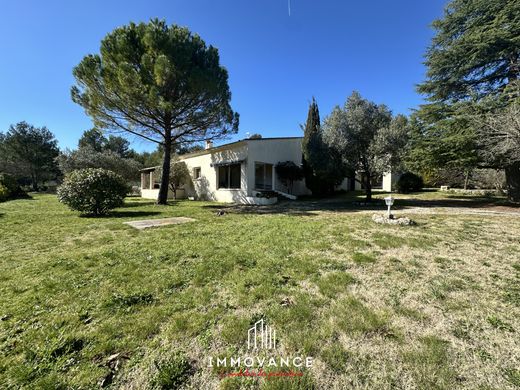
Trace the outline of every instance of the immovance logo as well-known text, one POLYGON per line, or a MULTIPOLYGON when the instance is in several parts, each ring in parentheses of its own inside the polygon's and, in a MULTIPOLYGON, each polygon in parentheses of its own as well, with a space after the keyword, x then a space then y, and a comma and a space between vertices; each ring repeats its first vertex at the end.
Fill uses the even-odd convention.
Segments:
POLYGON ((224 368, 229 367, 239 370, 233 373, 226 372, 224 376, 265 376, 269 377, 280 376, 302 376, 301 368, 308 368, 312 367, 313 361, 313 357, 305 357, 298 355, 282 355, 276 352, 278 342, 276 330, 266 323, 264 319, 260 319, 247 331, 247 354, 242 356, 208 357, 208 367, 224 368), (274 371, 267 373, 262 370, 269 367, 297 369, 297 371, 274 371), (258 369, 258 371, 250 371, 250 369, 258 369))
POLYGON ((253 327, 248 330, 248 339, 247 343, 248 349, 256 350, 260 348, 263 349, 276 349, 276 331, 269 326, 265 324, 263 318, 255 323, 253 327), (258 338, 260 338, 259 342, 258 344, 258 338))

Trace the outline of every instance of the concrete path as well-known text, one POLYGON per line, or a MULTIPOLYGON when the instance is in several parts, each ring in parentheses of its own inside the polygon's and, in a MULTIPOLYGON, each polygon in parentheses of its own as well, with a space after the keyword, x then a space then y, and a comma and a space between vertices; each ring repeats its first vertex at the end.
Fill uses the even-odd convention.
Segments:
POLYGON ((154 219, 123 222, 126 224, 140 230, 153 227, 165 226, 175 224, 180 224, 197 221, 195 219, 186 217, 172 217, 170 218, 154 219))

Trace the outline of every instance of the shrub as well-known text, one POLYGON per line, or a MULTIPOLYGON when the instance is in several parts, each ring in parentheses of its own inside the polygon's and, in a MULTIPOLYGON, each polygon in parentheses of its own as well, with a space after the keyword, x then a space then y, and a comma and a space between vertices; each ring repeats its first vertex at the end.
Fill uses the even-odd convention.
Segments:
POLYGON ((0 197, 0 202, 4 196, 3 200, 24 195, 23 191, 20 187, 15 177, 9 174, 3 173, 0 176, 0 186, 4 188, 3 190, 0 190, 0 193, 3 193, 3 197, 1 194, 0 197))
POLYGON ((402 193, 406 193, 420 191, 423 187, 423 180, 421 177, 410 172, 405 172, 407 173, 402 174, 396 184, 396 188, 397 192, 402 193))
POLYGON ((88 168, 71 172, 65 179, 63 183, 57 190, 58 199, 63 203, 73 210, 79 211, 83 214, 101 215, 105 214, 112 209, 121 206, 129 189, 123 178, 114 172, 99 168, 88 168))
POLYGON ((289 193, 292 193, 294 182, 300 180, 304 179, 304 172, 302 167, 297 165, 291 161, 286 161, 284 162, 278 162, 275 167, 275 170, 280 180, 286 187, 289 193))
POLYGON ((9 197, 9 192, 7 188, 2 184, 0 184, 0 202, 2 202, 6 201, 9 197))

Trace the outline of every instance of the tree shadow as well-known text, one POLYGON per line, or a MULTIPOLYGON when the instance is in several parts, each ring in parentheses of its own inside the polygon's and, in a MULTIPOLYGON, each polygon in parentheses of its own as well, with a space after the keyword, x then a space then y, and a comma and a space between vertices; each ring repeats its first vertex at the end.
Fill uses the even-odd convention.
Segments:
POLYGON ((128 218, 132 217, 133 218, 153 216, 163 214, 159 211, 131 211, 121 210, 119 211, 112 211, 105 215, 84 214, 79 217, 84 218, 128 218))
POLYGON ((433 208, 437 207, 452 208, 482 208, 487 209, 502 208, 506 208, 514 210, 520 208, 520 204, 511 203, 507 199, 499 197, 481 196, 464 196, 450 195, 445 198, 439 199, 396 199, 399 203, 399 207, 418 207, 433 208))
MULTIPOLYGON (((370 202, 365 201, 354 194, 348 194, 344 196, 335 196, 328 198, 301 198, 295 201, 281 200, 277 204, 266 206, 259 206, 238 204, 228 205, 206 205, 201 207, 206 209, 241 214, 279 214, 303 216, 312 216, 321 212, 350 213, 371 211, 376 212, 385 212, 387 208, 384 199, 374 199, 370 202)), ((502 211, 518 211, 520 205, 509 203, 506 199, 498 197, 474 196, 451 196, 439 199, 413 199, 399 198, 399 194, 391 194, 396 200, 391 210, 405 211, 410 208, 420 207, 425 208, 453 208, 484 209, 502 211)), ((376 195, 385 195, 385 193, 379 193, 376 195)))
POLYGON ((130 208, 147 206, 156 205, 156 202, 152 200, 142 201, 137 201, 135 200, 131 201, 125 200, 125 202, 124 206, 121 207, 126 208, 130 208))
POLYGON ((11 200, 34 200, 33 196, 28 193, 23 193, 25 194, 15 196, 15 197, 8 199, 11 200))

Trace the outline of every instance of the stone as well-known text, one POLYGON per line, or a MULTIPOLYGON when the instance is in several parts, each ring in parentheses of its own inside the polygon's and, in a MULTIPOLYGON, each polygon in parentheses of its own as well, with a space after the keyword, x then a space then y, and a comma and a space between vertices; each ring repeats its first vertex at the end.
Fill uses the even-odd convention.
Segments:
POLYGON ((408 217, 404 217, 396 218, 392 215, 390 218, 386 215, 383 215, 375 214, 372 216, 372 220, 377 223, 382 224, 401 225, 406 226, 415 225, 415 222, 409 218, 408 217))
POLYGON ((152 227, 157 227, 175 224, 180 224, 197 221, 195 219, 186 217, 173 217, 171 218, 153 219, 124 222, 123 223, 140 230, 152 227))

